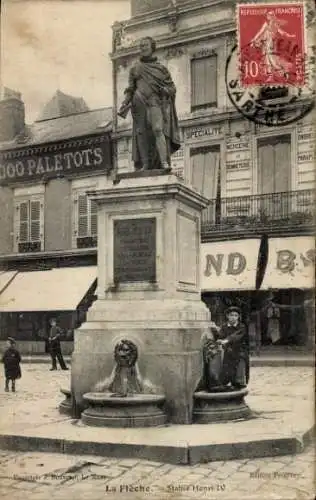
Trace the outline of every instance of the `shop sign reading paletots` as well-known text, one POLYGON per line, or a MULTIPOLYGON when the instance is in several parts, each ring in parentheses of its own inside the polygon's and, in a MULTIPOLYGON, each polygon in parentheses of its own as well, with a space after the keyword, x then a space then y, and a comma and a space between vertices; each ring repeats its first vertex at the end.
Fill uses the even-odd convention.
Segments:
POLYGON ((62 174, 64 175, 76 173, 81 173, 93 170, 104 170, 110 168, 111 162, 111 155, 108 140, 103 140, 99 143, 79 146, 76 148, 65 145, 62 152, 37 152, 35 148, 29 155, 10 158, 5 154, 0 155, 0 183, 11 183, 25 181, 30 181, 47 176, 50 177, 56 177, 62 174))

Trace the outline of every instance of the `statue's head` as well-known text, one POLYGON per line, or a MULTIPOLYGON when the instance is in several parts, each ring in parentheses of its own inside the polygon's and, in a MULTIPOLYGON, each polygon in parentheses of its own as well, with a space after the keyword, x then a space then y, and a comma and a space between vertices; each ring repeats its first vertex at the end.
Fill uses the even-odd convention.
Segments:
POLYGON ((138 357, 138 353, 137 346, 132 342, 128 340, 124 339, 117 343, 115 347, 114 353, 114 357, 116 362, 119 366, 127 366, 132 367, 136 362, 138 357))
POLYGON ((156 50, 156 43, 154 39, 148 36, 149 37, 145 37, 140 40, 139 44, 141 56, 143 56, 147 57, 152 55, 156 50))

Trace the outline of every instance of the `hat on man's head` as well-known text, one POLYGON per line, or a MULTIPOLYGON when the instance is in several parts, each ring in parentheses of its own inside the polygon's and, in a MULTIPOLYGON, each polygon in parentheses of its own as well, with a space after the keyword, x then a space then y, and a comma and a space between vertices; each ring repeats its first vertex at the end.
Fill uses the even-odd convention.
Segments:
POLYGON ((15 344, 16 342, 14 338, 10 337, 7 338, 7 339, 10 343, 15 344))
POLYGON ((228 307, 225 311, 225 315, 227 315, 232 312, 236 312, 240 315, 242 314, 241 309, 239 307, 235 306, 232 306, 228 307))

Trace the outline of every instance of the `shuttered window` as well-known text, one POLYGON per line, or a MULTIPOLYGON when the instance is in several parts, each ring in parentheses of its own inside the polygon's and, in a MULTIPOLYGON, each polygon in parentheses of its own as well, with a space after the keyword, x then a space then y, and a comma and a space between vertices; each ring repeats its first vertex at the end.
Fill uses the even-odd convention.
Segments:
POLYGON ((90 227, 91 235, 93 236, 97 236, 97 205, 94 201, 90 201, 90 227))
POLYGON ((212 200, 216 199, 219 187, 220 173, 220 147, 216 146, 210 146, 194 148, 191 148, 190 154, 191 158, 191 185, 204 196, 209 199, 212 200))
POLYGON ((81 194, 78 198, 78 237, 85 237, 89 235, 89 226, 88 221, 89 219, 88 200, 87 196, 81 194))
POLYGON ((74 242, 73 246, 79 248, 96 246, 97 242, 97 206, 95 202, 91 200, 83 193, 76 193, 74 196, 74 208, 75 212, 74 223, 74 242))
POLYGON ((40 202, 38 201, 30 201, 30 241, 39 241, 40 239, 40 202))
POLYGON ((258 141, 258 191, 265 196, 260 201, 258 208, 262 215, 274 218, 278 218, 282 216, 286 217, 289 212, 290 197, 279 194, 290 191, 291 183, 291 134, 277 136, 260 139, 258 141))
POLYGON ((291 160, 291 134, 286 134, 284 135, 276 136, 258 140, 258 163, 259 191, 263 194, 282 192, 286 192, 290 190, 291 160))
POLYGON ((204 109, 217 106, 217 55, 210 55, 212 56, 203 57, 191 60, 191 110, 204 109))
POLYGON ((44 217, 43 200, 31 198, 27 200, 15 200, 15 240, 14 251, 21 252, 38 251, 42 250, 44 245, 43 232, 44 217))
POLYGON ((19 233, 18 237, 21 242, 27 242, 29 237, 29 202, 24 202, 19 205, 20 217, 19 229, 19 233))
POLYGON ((203 147, 191 148, 190 152, 191 160, 191 181, 192 187, 198 191, 210 201, 208 208, 203 212, 202 217, 205 216, 209 220, 215 221, 215 218, 220 214, 220 196, 221 186, 220 163, 220 147, 217 145, 203 147))

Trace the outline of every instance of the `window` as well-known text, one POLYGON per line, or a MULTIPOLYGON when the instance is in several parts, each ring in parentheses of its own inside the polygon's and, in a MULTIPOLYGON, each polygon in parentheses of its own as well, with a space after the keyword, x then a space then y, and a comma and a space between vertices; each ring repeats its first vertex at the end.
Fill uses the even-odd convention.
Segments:
POLYGON ((15 198, 15 229, 14 233, 15 237, 14 251, 21 253, 28 252, 37 252, 43 250, 44 244, 43 232, 44 226, 44 209, 43 198, 35 197, 31 197, 28 199, 23 199, 15 198))
POLYGON ((216 199, 218 193, 220 188, 220 149, 219 145, 212 145, 203 147, 191 148, 190 152, 191 160, 191 183, 194 188, 207 198, 212 200, 216 199))
POLYGON ((221 208, 221 202, 220 198, 221 194, 220 156, 220 145, 212 145, 203 147, 191 148, 190 152, 191 160, 191 185, 204 196, 210 200, 210 205, 206 210, 212 219, 219 217, 221 208))
POLYGON ((209 55, 211 56, 195 58, 191 60, 191 110, 205 109, 217 106, 217 55, 209 55))
POLYGON ((290 191, 291 183, 291 134, 286 134, 277 136, 258 139, 258 189, 260 193, 264 195, 261 200, 259 205, 262 215, 274 218, 286 217, 288 213, 290 200, 289 196, 283 193, 290 191))
POLYGON ((282 192, 286 192, 290 190, 291 158, 291 134, 283 134, 285 135, 280 135, 258 139, 258 169, 259 191, 263 194, 268 194, 282 192))
POLYGON ((82 193, 75 193, 74 198, 74 207, 75 205, 74 214, 75 218, 74 231, 74 242, 73 246, 77 248, 82 248, 97 247, 97 207, 96 203, 88 198, 85 193, 81 192, 82 193))

